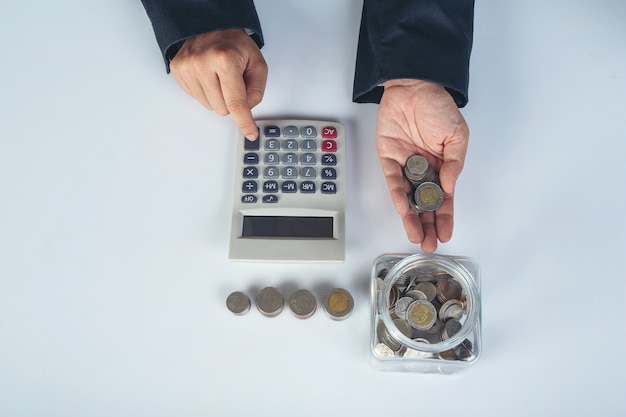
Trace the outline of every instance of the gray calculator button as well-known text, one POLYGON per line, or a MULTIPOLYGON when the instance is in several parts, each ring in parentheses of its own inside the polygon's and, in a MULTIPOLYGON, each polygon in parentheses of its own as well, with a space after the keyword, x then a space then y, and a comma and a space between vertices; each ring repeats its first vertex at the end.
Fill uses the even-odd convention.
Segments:
POLYGON ((297 178, 298 172, 297 168, 293 166, 288 166, 283 168, 282 173, 282 177, 286 179, 293 179, 297 178))
POLYGON ((336 155, 332 154, 323 154, 322 157, 322 162, 321 160, 322 165, 337 165, 337 160, 336 155))
POLYGON ((315 193, 315 183, 312 181, 303 181, 300 185, 300 189, 301 193, 315 193))
POLYGON ((266 126, 264 129, 264 133, 266 137, 279 137, 280 135, 280 128, 277 126, 266 126))
POLYGON ((248 165, 252 165, 260 163, 259 162, 259 155, 256 153, 246 153, 244 156, 244 164, 248 165))
POLYGON ((306 165, 315 165, 316 163, 316 155, 312 153, 306 153, 302 155, 301 160, 301 164, 306 165))
POLYGON ((257 196, 250 194, 246 194, 248 195, 243 195, 241 198, 241 202, 247 204, 252 203, 256 203, 257 201, 257 196))
POLYGON ((244 150, 259 150, 260 142, 260 140, 258 139, 253 141, 249 140, 246 138, 244 138, 244 150))
POLYGON ((243 170, 243 177, 246 178, 257 178, 258 176, 258 168, 253 166, 251 167, 244 167, 243 170))
POLYGON ((336 184, 333 182, 323 182, 321 185, 321 192, 324 194, 336 194, 337 190, 336 189, 336 184))
POLYGON ((294 139, 287 139, 289 140, 285 140, 283 144, 283 149, 286 150, 293 151, 298 150, 298 142, 294 139))
POLYGON ((268 193, 274 193, 278 192, 278 184, 276 181, 270 180, 272 181, 265 181, 263 184, 263 192, 268 193))
POLYGON ((244 181, 242 185, 242 192, 247 193, 253 193, 257 192, 258 187, 257 182, 252 180, 247 180, 249 181, 244 181))
POLYGON ((324 179, 336 179, 337 177, 336 169, 334 168, 326 167, 322 169, 321 174, 321 178, 324 179))
POLYGON ((298 160, 298 158, 296 154, 294 153, 287 153, 283 155, 283 163, 286 164, 297 164, 298 160))
POLYGON ((264 155, 264 163, 270 165, 278 164, 279 162, 279 157, 278 153, 271 152, 264 155))
POLYGON ((289 138, 293 138, 298 137, 299 133, 299 131, 297 127, 295 126, 287 126, 286 128, 285 126, 283 133, 284 137, 289 138))
POLYGON ((265 141, 265 149, 268 150, 279 150, 280 148, 280 143, 278 139, 269 139, 265 141))
POLYGON ((265 203, 277 203, 278 201, 278 196, 274 194, 270 194, 272 195, 264 195, 262 199, 262 202, 265 203))
POLYGON ((312 167, 304 167, 303 169, 302 167, 300 174, 301 178, 306 179, 314 179, 316 176, 316 169, 312 167))
POLYGON ((281 191, 284 193, 295 193, 297 190, 297 183, 294 181, 284 181, 281 186, 281 191))
POLYGON ((302 150, 305 151, 315 151, 317 147, 317 144, 315 140, 311 139, 307 139, 302 141, 302 150))
POLYGON ((313 138, 317 137, 317 131, 315 127, 313 126, 304 126, 301 131, 301 134, 303 138, 313 138))
POLYGON ((279 168, 277 167, 267 167, 264 169, 263 176, 265 178, 271 179, 278 178, 279 174, 279 168))

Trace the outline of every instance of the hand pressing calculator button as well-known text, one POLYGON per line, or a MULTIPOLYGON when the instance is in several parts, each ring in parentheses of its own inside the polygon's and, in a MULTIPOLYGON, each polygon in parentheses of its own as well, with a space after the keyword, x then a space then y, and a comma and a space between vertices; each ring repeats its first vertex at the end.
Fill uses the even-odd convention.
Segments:
POLYGON ((229 259, 234 260, 284 262, 342 262, 345 257, 345 192, 346 182, 345 157, 346 153, 345 130, 342 124, 333 121, 280 119, 258 120, 259 138, 251 142, 238 132, 236 141, 235 178, 229 259))

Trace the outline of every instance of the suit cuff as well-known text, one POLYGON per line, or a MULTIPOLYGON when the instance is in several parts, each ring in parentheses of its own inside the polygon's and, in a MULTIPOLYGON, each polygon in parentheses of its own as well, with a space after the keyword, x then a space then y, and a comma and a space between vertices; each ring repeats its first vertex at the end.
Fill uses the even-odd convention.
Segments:
POLYGON ((239 28, 247 31, 260 48, 264 45, 263 35, 257 13, 252 0, 219 0, 215 1, 197 0, 142 0, 145 9, 151 21, 158 44, 161 50, 167 71, 169 72, 169 63, 179 50, 185 40, 206 33, 219 30, 239 28))
POLYGON ((384 1, 364 0, 357 55, 353 94, 353 101, 363 103, 379 103, 383 93, 382 83, 394 79, 419 79, 443 85, 452 96, 459 107, 463 107, 468 101, 469 63, 473 37, 473 0, 426 0, 416 1, 388 0, 384 1))

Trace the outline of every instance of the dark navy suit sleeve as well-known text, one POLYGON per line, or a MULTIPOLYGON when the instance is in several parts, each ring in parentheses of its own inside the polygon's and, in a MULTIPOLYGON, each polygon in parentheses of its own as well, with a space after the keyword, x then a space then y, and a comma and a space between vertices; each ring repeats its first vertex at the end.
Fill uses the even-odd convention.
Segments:
POLYGON ((239 28, 247 29, 259 47, 263 47, 263 37, 259 20, 254 4, 252 0, 141 0, 151 21, 158 43, 163 55, 168 72, 170 61, 178 51, 184 40, 209 32, 222 29, 239 28))
POLYGON ((433 81, 446 87, 460 108, 468 102, 469 61, 473 37, 474 0, 364 0, 357 55, 353 95, 353 102, 379 102, 383 92, 381 84, 388 80, 404 78, 433 81))

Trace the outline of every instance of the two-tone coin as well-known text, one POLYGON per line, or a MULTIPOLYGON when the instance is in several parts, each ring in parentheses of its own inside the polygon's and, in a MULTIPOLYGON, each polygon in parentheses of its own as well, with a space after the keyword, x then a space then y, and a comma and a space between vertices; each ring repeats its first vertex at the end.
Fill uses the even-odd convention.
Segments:
POLYGON ((430 328, 435 324, 437 317, 437 312, 434 306, 429 302, 425 300, 416 300, 407 309, 406 315, 409 325, 416 330, 426 330, 430 328))
POLYGON ((443 192, 440 186, 434 182, 424 182, 417 187, 413 195, 416 209, 423 211, 434 211, 441 207, 443 203, 443 192))
POLYGON ((349 292, 342 288, 335 288, 327 293, 324 299, 323 308, 328 317, 334 320, 344 320, 350 315, 354 307, 354 301, 352 296, 349 292))

